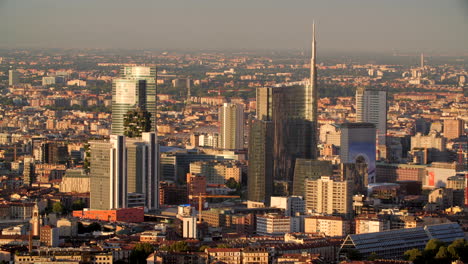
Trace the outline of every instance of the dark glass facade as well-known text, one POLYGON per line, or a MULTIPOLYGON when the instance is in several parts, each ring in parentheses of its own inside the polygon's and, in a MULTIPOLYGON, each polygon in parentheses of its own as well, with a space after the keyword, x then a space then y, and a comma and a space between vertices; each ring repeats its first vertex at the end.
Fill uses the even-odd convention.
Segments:
POLYGON ((249 156, 248 179, 248 200, 269 204, 271 196, 273 192, 273 146, 274 142, 273 131, 273 123, 270 121, 252 120, 250 123, 250 136, 248 150, 249 156))
POLYGON ((293 184, 294 176, 295 161, 299 158, 310 159, 316 159, 317 155, 317 149, 316 151, 317 142, 316 123, 311 113, 307 112, 312 108, 307 105, 306 96, 310 86, 294 85, 296 86, 280 87, 274 88, 272 93, 273 99, 273 113, 272 118, 274 126, 274 179, 278 181, 285 181, 289 182, 288 192, 291 193, 293 184))

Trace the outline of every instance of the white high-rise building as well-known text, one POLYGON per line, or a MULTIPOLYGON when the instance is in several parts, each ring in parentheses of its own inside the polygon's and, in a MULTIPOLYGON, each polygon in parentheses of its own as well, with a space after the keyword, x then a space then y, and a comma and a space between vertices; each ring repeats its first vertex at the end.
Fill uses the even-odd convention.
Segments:
POLYGON ((243 106, 239 104, 225 103, 219 109, 219 117, 218 117, 220 124, 220 143, 219 147, 223 149, 231 149, 231 150, 244 148, 244 115, 243 106))
POLYGON ((15 70, 9 70, 9 86, 13 86, 19 84, 19 72, 15 70))
POLYGON ((356 122, 365 122, 375 124, 377 131, 377 145, 386 145, 387 121, 387 92, 382 90, 367 89, 363 87, 359 87, 356 92, 356 122))

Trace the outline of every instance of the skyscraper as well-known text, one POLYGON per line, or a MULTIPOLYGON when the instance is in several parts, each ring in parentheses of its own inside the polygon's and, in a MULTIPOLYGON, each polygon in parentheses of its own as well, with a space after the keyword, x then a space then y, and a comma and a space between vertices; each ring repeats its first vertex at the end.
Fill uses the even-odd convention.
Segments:
MULTIPOLYGON (((273 170, 273 179, 275 183, 274 194, 282 196, 292 194, 295 163, 297 158, 312 159, 317 159, 317 88, 316 55, 315 25, 314 27, 312 46, 310 81, 302 85, 292 83, 273 87, 263 87, 257 89, 257 120, 268 121, 267 123, 251 122, 250 140, 257 140, 261 133, 266 137, 273 137, 272 142, 269 143, 269 139, 263 139, 260 144, 268 144, 272 150, 271 154, 260 152, 266 149, 258 148, 249 141, 249 157, 258 157, 248 161, 251 166, 258 172, 253 176, 258 183, 270 181, 266 179, 261 179, 257 177, 269 177, 269 168, 265 167, 272 163, 268 160, 272 158, 273 170), (265 168, 261 175, 259 168, 265 168)), ((249 185, 249 192, 258 191, 249 185)), ((250 173, 254 173, 254 169, 249 170, 249 181, 250 179, 250 173)))
POLYGON ((371 123, 345 123, 341 125, 341 144, 340 155, 341 163, 355 163, 357 167, 363 166, 362 163, 367 164, 368 174, 368 179, 367 183, 375 183, 376 155, 375 137, 376 133, 375 125, 371 123))
POLYGON ((125 141, 125 136, 120 136, 112 135, 110 141, 90 141, 91 157, 91 163, 90 176, 91 180, 90 201, 90 209, 103 210, 126 208, 127 206, 127 177, 125 141))
POLYGON ((273 146, 274 142, 273 131, 273 124, 271 121, 259 120, 252 120, 250 123, 248 154, 249 161, 248 172, 248 200, 253 201, 266 203, 270 203, 270 198, 273 193, 273 146))
POLYGON ((361 87, 356 90, 356 122, 364 122, 371 123, 375 125, 377 130, 377 145, 386 145, 387 121, 387 92, 383 90, 369 89, 370 88, 361 87))
POLYGON ((229 103, 224 103, 219 109, 220 135, 220 143, 219 147, 223 149, 244 149, 244 113, 242 105, 229 103))
POLYGON ((143 134, 141 138, 130 138, 128 139, 124 136, 112 135, 110 141, 91 141, 91 169, 90 173, 91 183, 90 200, 91 198, 91 209, 95 209, 102 210, 124 208, 129 207, 128 200, 129 193, 134 197, 144 197, 144 202, 142 202, 147 209, 156 209, 159 205, 158 182, 158 149, 156 133, 150 132, 143 134))
POLYGON ((270 87, 260 87, 256 89, 256 119, 261 120, 271 120, 272 116, 272 88, 270 87))
POLYGON ((156 68, 147 66, 125 66, 121 69, 120 78, 114 80, 112 90, 112 134, 117 135, 124 135, 124 119, 126 114, 130 111, 137 110, 146 111, 151 114, 151 131, 156 133, 156 68))
POLYGON ((130 138, 126 140, 127 154, 127 167, 128 189, 128 193, 135 193, 143 195, 145 198, 145 207, 151 210, 157 208, 159 204, 158 185, 159 187, 158 178, 158 163, 159 153, 156 133, 150 132, 143 133, 141 138, 130 138))
MULTIPOLYGON (((309 82, 304 85, 295 85, 278 87, 274 87, 272 91, 272 118, 274 125, 274 180, 285 181, 289 182, 288 192, 292 192, 292 184, 294 176, 294 171, 295 163, 297 158, 312 159, 317 159, 317 103, 318 99, 317 90, 316 51, 315 24, 313 30, 311 68, 310 78, 309 82)), ((278 195, 287 195, 285 194, 275 193, 278 195)))

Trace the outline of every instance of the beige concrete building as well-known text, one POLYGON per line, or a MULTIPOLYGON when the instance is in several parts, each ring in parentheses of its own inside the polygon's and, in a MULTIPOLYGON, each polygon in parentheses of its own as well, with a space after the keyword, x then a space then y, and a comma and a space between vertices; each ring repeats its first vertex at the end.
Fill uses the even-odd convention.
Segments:
POLYGON ((464 129, 463 124, 463 120, 459 119, 445 119, 444 122, 444 137, 450 140, 450 139, 454 139, 459 137, 463 135, 464 129))
POLYGON ((305 233, 322 233, 327 236, 334 237, 338 237, 345 236, 350 233, 350 223, 342 217, 328 216, 313 216, 304 218, 304 229, 305 233))
POLYGON ((445 138, 441 136, 436 133, 433 133, 427 136, 423 136, 423 135, 419 133, 412 137, 411 138, 411 149, 420 148, 432 149, 436 149, 441 151, 445 151, 446 149, 446 138, 445 138))
POLYGON ((90 191, 90 177, 81 169, 68 169, 66 171, 59 188, 60 192, 66 192, 85 193, 89 193, 90 191))
POLYGON ((320 127, 320 133, 319 137, 320 141, 321 142, 325 144, 331 144, 336 146, 340 146, 341 140, 341 130, 338 124, 325 124, 320 127))
POLYGON ((220 144, 218 148, 235 150, 236 149, 244 149, 244 113, 242 105, 228 103, 224 103, 222 107, 219 108, 219 114, 218 119, 220 123, 220 144))
POLYGON ((345 215, 352 213, 352 186, 351 182, 334 180, 332 176, 323 176, 318 180, 306 179, 305 183, 306 187, 305 197, 306 203, 306 210, 312 213, 316 213, 326 215, 334 215, 338 214, 345 215))
POLYGON ((241 180, 242 170, 240 165, 230 161, 222 161, 224 162, 216 161, 198 161, 190 163, 190 173, 196 174, 200 174, 206 177, 208 184, 223 184, 231 178, 234 178, 239 184, 241 180))
POLYGON ((291 228, 291 221, 290 217, 286 217, 282 215, 276 214, 268 214, 261 216, 257 216, 257 228, 256 230, 258 235, 270 236, 279 235, 283 235, 290 232, 291 228))

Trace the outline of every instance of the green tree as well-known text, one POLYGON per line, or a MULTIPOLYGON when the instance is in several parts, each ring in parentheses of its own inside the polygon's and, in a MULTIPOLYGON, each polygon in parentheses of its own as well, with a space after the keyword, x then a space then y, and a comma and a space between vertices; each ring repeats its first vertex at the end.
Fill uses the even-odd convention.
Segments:
POLYGON ((445 246, 441 246, 435 257, 435 259, 437 262, 438 263, 451 263, 451 258, 450 254, 445 246))
POLYGON ((231 177, 232 178, 230 178, 227 180, 225 185, 229 188, 232 189, 236 189, 238 188, 238 184, 236 180, 235 179, 231 177))
POLYGON ((452 259, 455 260, 461 260, 462 262, 467 263, 468 261, 468 242, 464 239, 457 239, 448 246, 447 249, 450 254, 452 259))
POLYGON ((60 214, 62 214, 64 211, 64 207, 61 202, 55 202, 53 205, 52 211, 55 213, 60 214))
POLYGON ((367 258, 367 260, 372 261, 376 261, 374 260, 381 258, 375 253, 377 252, 372 252, 367 258))
POLYGON ((170 251, 179 252, 184 252, 189 251, 189 247, 187 242, 185 241, 179 241, 170 246, 172 247, 172 250, 170 251))
POLYGON ((199 249, 200 252, 203 252, 207 249, 212 248, 210 246, 206 245, 202 245, 199 249))
POLYGON ((85 208, 85 204, 83 200, 79 199, 80 200, 75 200, 72 204, 72 210, 83 210, 81 209, 85 208))
POLYGON ((230 248, 231 246, 227 244, 221 243, 223 244, 219 244, 218 243, 217 248, 230 248))
POLYGON ((411 261, 415 264, 421 264, 425 263, 423 256, 423 254, 419 249, 413 248, 415 249, 407 250, 404 254, 405 259, 411 261))
POLYGON ((440 248, 440 247, 444 246, 444 243, 441 241, 437 239, 432 239, 428 241, 424 250, 424 255, 425 259, 434 259, 435 256, 438 252, 440 248))
POLYGON ((129 257, 129 263, 133 263, 140 264, 146 263, 146 260, 149 255, 154 252, 154 247, 152 244, 148 243, 139 243, 137 244, 136 244, 129 257))
POLYGON ((91 156, 90 149, 90 145, 89 143, 85 143, 84 146, 84 157, 83 166, 86 173, 89 173, 90 171, 90 154, 91 156))
POLYGON ((151 129, 151 114, 147 111, 142 110, 138 108, 139 109, 133 110, 128 111, 124 118, 124 135, 128 137, 140 137, 143 132, 149 132, 151 129))

